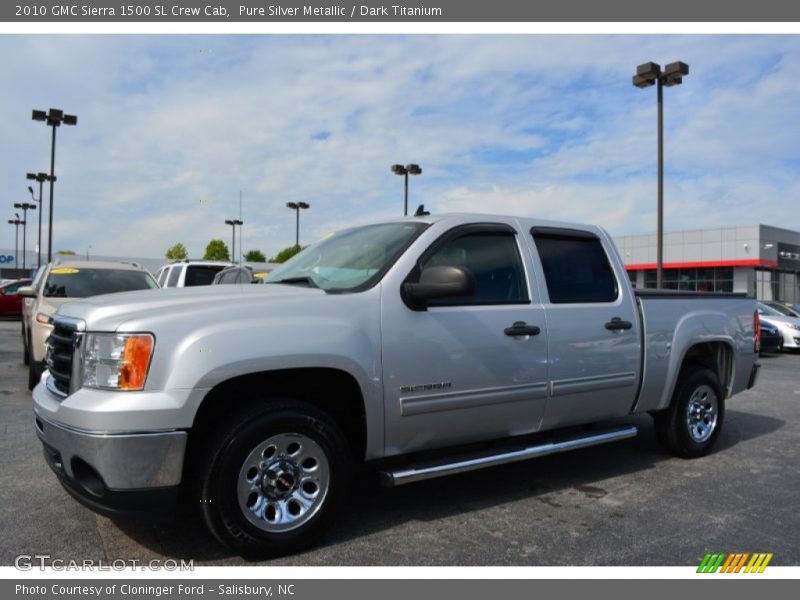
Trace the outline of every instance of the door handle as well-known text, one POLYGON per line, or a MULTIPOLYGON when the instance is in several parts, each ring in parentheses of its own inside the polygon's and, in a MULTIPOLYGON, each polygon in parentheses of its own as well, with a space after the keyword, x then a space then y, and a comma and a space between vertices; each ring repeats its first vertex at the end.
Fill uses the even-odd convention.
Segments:
POLYGON ((504 329, 505 336, 527 336, 538 335, 541 331, 539 327, 534 325, 528 325, 523 321, 518 321, 513 323, 513 325, 504 329))
POLYGON ((632 322, 623 320, 619 317, 613 317, 610 321, 605 323, 605 328, 609 330, 627 330, 632 328, 632 322))

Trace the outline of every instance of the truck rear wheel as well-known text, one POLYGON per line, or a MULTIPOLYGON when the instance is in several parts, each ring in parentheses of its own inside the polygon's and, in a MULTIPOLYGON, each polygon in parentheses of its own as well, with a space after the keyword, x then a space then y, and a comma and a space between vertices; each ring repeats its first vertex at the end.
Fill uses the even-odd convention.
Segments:
POLYGON ((670 453, 683 458, 695 458, 708 454, 718 437, 724 420, 724 396, 718 378, 714 372, 709 369, 697 366, 685 371, 678 382, 669 408, 654 414, 655 429, 659 443, 670 453))
POLYGON ((331 525, 344 500, 349 476, 350 455, 346 440, 335 422, 326 414, 306 403, 282 400, 250 407, 229 419, 210 448, 201 467, 200 504, 203 517, 210 531, 224 544, 247 559, 256 560, 292 553, 315 544, 331 525))

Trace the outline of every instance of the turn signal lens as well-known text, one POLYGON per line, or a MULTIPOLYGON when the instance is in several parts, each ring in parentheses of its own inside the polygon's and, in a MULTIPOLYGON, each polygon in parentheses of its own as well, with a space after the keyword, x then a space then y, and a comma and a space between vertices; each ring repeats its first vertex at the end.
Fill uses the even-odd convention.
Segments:
POLYGON ((154 337, 149 334, 103 333, 87 333, 83 348, 83 361, 82 386, 94 388, 130 391, 143 390, 154 347, 154 337))
POLYGON ((36 320, 38 323, 45 324, 50 324, 50 316, 46 315, 43 313, 39 312, 36 316, 36 320))
POLYGON ((143 389, 153 348, 153 338, 149 335, 128 336, 125 342, 119 374, 119 389, 124 390, 139 390, 143 389))

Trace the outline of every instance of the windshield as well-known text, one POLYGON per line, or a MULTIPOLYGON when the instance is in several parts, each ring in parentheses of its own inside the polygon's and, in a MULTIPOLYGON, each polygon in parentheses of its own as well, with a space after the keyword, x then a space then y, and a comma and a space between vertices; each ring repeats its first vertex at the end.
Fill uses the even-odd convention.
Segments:
POLYGON ((758 303, 757 307, 758 313, 771 316, 786 316, 778 311, 762 303, 758 303))
POLYGON ((270 274, 267 284, 291 284, 318 287, 327 291, 352 291, 373 284, 394 262, 426 227, 426 223, 412 222, 401 222, 366 226, 342 231, 302 251, 270 274))
POLYGON ((223 265, 192 265, 187 267, 184 285, 188 287, 193 286, 210 285, 217 273, 226 267, 223 265))
POLYGON ((158 288, 157 284, 150 274, 142 271, 135 270, 58 267, 51 270, 44 287, 44 297, 78 298, 127 291, 158 288))
POLYGON ((769 307, 780 313, 785 316, 789 316, 792 317, 796 316, 794 311, 793 311, 787 307, 783 306, 779 304, 770 304, 769 307))

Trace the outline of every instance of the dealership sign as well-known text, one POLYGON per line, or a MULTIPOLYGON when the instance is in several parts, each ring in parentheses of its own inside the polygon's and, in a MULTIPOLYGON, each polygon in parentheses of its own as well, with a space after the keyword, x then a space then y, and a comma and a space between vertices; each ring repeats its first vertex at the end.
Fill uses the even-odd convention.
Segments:
POLYGON ((9 264, 14 262, 14 256, 12 255, 4 255, 0 254, 0 264, 9 264))

